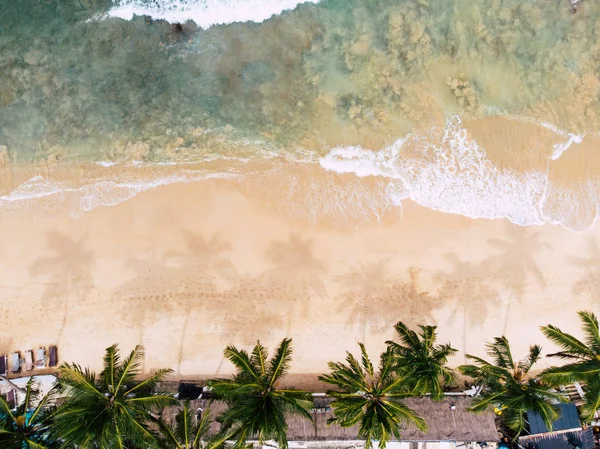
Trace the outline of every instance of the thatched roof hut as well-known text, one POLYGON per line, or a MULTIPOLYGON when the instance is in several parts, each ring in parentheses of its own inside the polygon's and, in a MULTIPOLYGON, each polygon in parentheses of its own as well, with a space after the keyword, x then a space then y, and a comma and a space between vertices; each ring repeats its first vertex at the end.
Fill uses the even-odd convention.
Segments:
MULTIPOLYGON (((491 411, 475 414, 467 410, 471 403, 471 398, 463 396, 448 396, 440 401, 433 401, 427 397, 411 398, 404 401, 406 405, 416 411, 418 415, 425 419, 429 427, 428 431, 424 433, 410 425, 402 431, 402 441, 418 441, 491 442, 499 440, 495 424, 494 415, 491 411)), ((329 407, 330 399, 323 397, 315 397, 315 408, 312 413, 314 424, 300 417, 292 416, 288 418, 288 440, 293 441, 328 441, 359 440, 357 427, 345 428, 335 425, 327 425, 327 419, 334 415, 329 407)), ((225 407, 224 403, 215 400, 210 406, 213 416, 219 414, 225 407)), ((194 408, 206 409, 208 405, 208 400, 196 400, 191 402, 194 408)), ((177 411, 174 407, 166 411, 167 419, 172 418, 177 411)), ((218 424, 213 423, 213 430, 218 431, 218 424)))

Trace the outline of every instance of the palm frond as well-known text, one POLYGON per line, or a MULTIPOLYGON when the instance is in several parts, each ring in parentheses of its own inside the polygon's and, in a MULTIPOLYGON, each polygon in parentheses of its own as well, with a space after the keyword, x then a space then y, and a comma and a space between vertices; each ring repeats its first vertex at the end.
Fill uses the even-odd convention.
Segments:
POLYGON ((180 441, 181 441, 186 449, 188 449, 190 444, 191 430, 193 418, 190 408, 190 401, 185 401, 181 410, 176 416, 175 419, 176 424, 175 429, 180 441))
POLYGON ((270 386, 274 386, 287 371, 288 368, 292 357, 291 337, 283 339, 269 363, 269 368, 268 372, 270 379, 270 386))
MULTIPOLYGON (((390 376, 393 376, 395 373, 395 363, 394 352, 392 348, 388 345, 386 350, 380 355, 379 374, 376 380, 376 388, 384 388, 384 384, 388 384, 390 376)), ((372 367, 370 376, 373 378, 372 367)), ((365 356, 368 357, 365 352, 365 356)))
POLYGON ((256 370, 256 367, 252 363, 249 357, 247 352, 243 350, 239 350, 233 346, 229 346, 225 349, 224 353, 227 359, 239 370, 239 374, 249 377, 254 380, 258 380, 259 374, 256 370))
POLYGON ((288 396, 280 396, 279 399, 281 401, 285 404, 284 408, 286 412, 303 417, 312 423, 313 418, 309 411, 314 405, 313 401, 302 400, 294 399, 288 396))
POLYGON ((193 434, 192 447, 195 448, 200 447, 200 442, 209 432, 212 420, 212 414, 209 406, 204 410, 202 412, 201 417, 199 421, 197 422, 194 435, 193 434))
POLYGON ((71 389, 75 395, 89 395, 104 398, 103 393, 99 391, 95 384, 95 374, 87 369, 82 369, 79 365, 65 363, 60 366, 58 371, 59 373, 58 383, 71 389))
POLYGON ((100 376, 103 381, 108 385, 113 385, 113 388, 116 383, 116 370, 120 363, 120 355, 117 343, 113 345, 106 349, 104 359, 104 368, 100 376))
POLYGON ((415 347, 419 346, 420 342, 416 332, 410 330, 406 324, 402 322, 398 322, 394 327, 400 338, 400 340, 404 346, 415 347))
POLYGON ((228 430, 222 430, 218 433, 207 439, 204 449, 219 449, 223 448, 226 442, 235 438, 235 431, 230 429, 228 430))
POLYGON ((405 378, 407 386, 419 395, 430 394, 433 399, 443 399, 444 388, 455 380, 454 371, 447 366, 449 357, 458 351, 449 344, 437 344, 437 326, 418 325, 420 330, 419 334, 409 329, 406 324, 400 322, 395 326, 400 342, 386 341, 387 346, 395 355, 395 370, 397 374, 405 378))
POLYGON ((421 337, 422 343, 425 348, 429 349, 433 348, 433 344, 434 345, 437 338, 436 326, 432 326, 418 325, 421 330, 421 337))
POLYGON ((154 425, 155 424, 162 438, 161 445, 163 447, 168 447, 172 449, 183 449, 180 443, 180 439, 175 434, 173 427, 168 424, 161 418, 154 421, 154 425))
POLYGON ((122 402, 134 405, 139 407, 140 406, 148 410, 159 410, 163 408, 177 404, 177 400, 171 395, 167 394, 152 394, 147 396, 135 397, 127 398, 122 402))
MULTIPOLYGON (((238 370, 232 379, 212 379, 208 381, 214 394, 225 399, 228 407, 216 418, 221 425, 221 431, 216 440, 224 438, 222 434, 227 432, 227 438, 236 439, 235 448, 245 448, 247 436, 255 436, 260 443, 268 439, 274 439, 282 449, 287 447, 287 425, 285 417, 286 413, 298 414, 308 419, 312 418, 307 410, 306 398, 310 397, 308 393, 289 388, 285 389, 278 389, 279 380, 285 375, 291 361, 291 339, 286 338, 282 340, 272 358, 268 359, 268 352, 258 341, 251 355, 232 346, 227 347, 225 353, 238 370)), ((211 447, 216 443, 210 442, 211 447)))
POLYGON ((579 311, 578 314, 582 322, 583 329, 586 334, 586 343, 591 347, 596 347, 600 348, 600 331, 597 317, 594 313, 586 311, 579 311))
POLYGON ((36 419, 44 414, 45 411, 47 411, 49 402, 55 399, 56 394, 56 390, 57 389, 53 388, 48 391, 48 393, 41 398, 30 417, 29 420, 30 423, 36 423, 36 419))
POLYGON ((173 373, 173 369, 159 369, 151 376, 145 380, 134 385, 131 389, 126 390, 125 395, 131 394, 135 392, 140 390, 145 391, 154 391, 160 381, 161 382, 169 374, 173 373))
POLYGON ((524 372, 524 373, 528 373, 534 364, 538 362, 541 356, 541 352, 542 350, 541 346, 537 345, 532 345, 530 347, 528 356, 524 359, 518 362, 518 368, 524 372))
POLYGON ((588 423, 593 419, 596 411, 600 409, 600 378, 595 378, 597 379, 591 381, 586 387, 585 396, 586 401, 584 405, 581 410, 581 418, 583 422, 588 423))
POLYGON ((562 348, 564 352, 582 357, 588 357, 591 353, 587 346, 582 342, 573 336, 562 331, 558 327, 551 325, 540 327, 542 332, 547 338, 558 346, 562 348))
POLYGON ((510 348, 508 341, 505 336, 501 336, 494 339, 493 343, 488 343, 486 346, 488 354, 493 358, 494 364, 502 368, 515 369, 515 365, 510 348))
POLYGON ((375 377, 374 376, 374 369, 372 364, 370 360, 365 347, 363 343, 358 343, 361 351, 361 363, 362 367, 371 378, 375 377))
POLYGON ((140 373, 144 357, 144 350, 141 345, 137 345, 131 352, 127 358, 118 367, 116 373, 118 380, 117 385, 114 387, 116 392, 120 391, 121 386, 133 381, 140 373))
POLYGON ((321 376, 320 379, 338 387, 338 390, 331 390, 326 393, 334 399, 331 404, 334 412, 334 417, 328 420, 328 424, 335 423, 343 427, 348 427, 358 424, 360 436, 366 439, 365 447, 372 447, 372 440, 377 440, 382 448, 392 436, 400 437, 401 424, 405 422, 412 422, 420 429, 426 428, 425 422, 410 409, 401 403, 401 399, 415 395, 406 389, 406 378, 395 374, 392 369, 394 357, 398 355, 390 345, 381 356, 380 361, 379 371, 375 373, 363 345, 360 345, 363 361, 362 366, 351 353, 347 353, 347 364, 330 362, 331 373, 321 376))
POLYGON ((481 395, 474 400, 469 410, 477 413, 482 412, 488 409, 492 405, 500 401, 500 399, 507 393, 504 391, 497 391, 481 395))
POLYGON ((508 340, 504 337, 500 337, 487 344, 489 355, 493 358, 494 364, 473 356, 468 356, 476 365, 465 365, 458 367, 460 371, 476 379, 483 389, 481 395, 475 398, 469 410, 476 412, 481 412, 492 406, 503 408, 502 421, 513 432, 516 438, 527 426, 526 416, 527 409, 538 411, 548 426, 555 418, 556 412, 550 402, 551 400, 564 401, 565 397, 552 389, 549 383, 531 376, 529 372, 541 356, 541 347, 534 345, 530 346, 528 354, 524 359, 514 362, 508 340))
POLYGON ((253 366, 259 368, 259 371, 262 376, 267 376, 267 370, 268 352, 267 348, 262 345, 258 340, 252 352, 251 359, 250 359, 253 366))

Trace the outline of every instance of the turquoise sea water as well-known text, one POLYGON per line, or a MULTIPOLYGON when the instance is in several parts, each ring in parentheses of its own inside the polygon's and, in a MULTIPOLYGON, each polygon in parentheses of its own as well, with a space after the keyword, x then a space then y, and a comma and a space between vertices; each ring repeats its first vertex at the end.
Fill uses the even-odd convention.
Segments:
MULTIPOLYGON (((511 167, 505 156, 498 169, 490 169, 488 161, 497 162, 491 150, 460 141, 461 123, 496 116, 542 124, 556 133, 564 148, 600 131, 598 84, 600 73, 600 7, 586 1, 574 15, 567 0, 327 0, 304 3, 286 0, 176 0, 0 0, 0 149, 10 164, 87 162, 195 162, 217 157, 257 159, 283 154, 292 159, 318 161, 328 170, 373 175, 403 181, 390 187, 391 202, 409 198, 438 209, 473 216, 507 216, 521 225, 555 220, 574 228, 588 228, 598 214, 598 181, 594 174, 575 187, 583 212, 547 212, 538 210, 566 188, 563 184, 549 193, 547 177, 538 179, 539 165, 511 167), (408 136, 423 136, 437 128, 435 152, 424 143, 410 148, 426 157, 414 162, 399 161, 394 149, 408 136), (453 185, 464 184, 442 205, 430 203, 445 183, 459 169, 453 185), (449 158, 456 158, 446 174, 438 162, 449 158), (521 211, 509 210, 516 198, 524 204, 521 211), (476 201, 489 205, 487 210, 473 208, 476 201)), ((520 148, 523 153, 537 152, 548 160, 563 153, 562 147, 520 148)))
MULTIPOLYGON (((554 100, 575 88, 580 75, 598 72, 600 13, 593 5, 573 16, 567 1, 469 0, 335 0, 304 4, 262 23, 239 23, 202 29, 190 21, 179 26, 145 16, 126 20, 101 16, 116 5, 107 0, 4 1, 0 23, 0 143, 7 146, 15 162, 40 159, 55 151, 63 158, 104 159, 132 156, 115 154, 131 139, 149 146, 145 159, 162 159, 173 136, 187 139, 191 128, 213 129, 230 125, 225 132, 229 138, 263 139, 278 145, 326 148, 340 139, 337 135, 353 127, 395 139, 399 131, 410 130, 416 123, 429 120, 426 113, 480 115, 499 113, 520 114, 540 102, 554 100)), ((576 131, 595 129, 595 118, 577 117, 574 121, 560 111, 557 126, 576 131)), ((171 4, 172 8, 183 8, 186 2, 171 4)))

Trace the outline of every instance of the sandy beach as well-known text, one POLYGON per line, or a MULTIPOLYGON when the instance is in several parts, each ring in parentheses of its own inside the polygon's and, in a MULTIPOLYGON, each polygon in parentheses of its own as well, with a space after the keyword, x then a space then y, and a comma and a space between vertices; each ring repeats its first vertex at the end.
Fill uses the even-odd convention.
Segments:
MULTIPOLYGON (((285 336, 293 337, 295 351, 293 367, 294 373, 321 373, 329 360, 339 360, 361 340, 372 351, 381 351, 396 322, 438 324, 441 342, 450 341, 460 351, 453 364, 463 363, 465 352, 482 355, 485 341, 503 334, 511 340, 518 355, 531 343, 541 343, 548 353, 551 348, 537 328, 549 323, 577 332, 577 309, 596 310, 600 299, 600 228, 581 234, 553 225, 521 227, 504 220, 473 219, 429 210, 407 201, 401 209, 390 209, 377 220, 348 220, 342 227, 325 218, 317 223, 295 217, 285 193, 292 180, 305 178, 305 193, 326 172, 296 165, 284 166, 276 174, 239 180, 216 179, 168 185, 151 189, 113 207, 102 207, 74 216, 33 204, 28 211, 0 213, 1 252, 0 315, 0 353, 58 344, 61 361, 72 361, 99 370, 104 349, 116 341, 125 351, 140 343, 146 348, 145 371, 170 366, 178 377, 223 374, 232 368, 221 356, 225 345, 250 346, 258 339, 272 347, 285 336)), ((353 186, 354 175, 339 175, 331 184, 353 186)), ((311 196, 296 193, 294 207, 302 208, 311 196)))

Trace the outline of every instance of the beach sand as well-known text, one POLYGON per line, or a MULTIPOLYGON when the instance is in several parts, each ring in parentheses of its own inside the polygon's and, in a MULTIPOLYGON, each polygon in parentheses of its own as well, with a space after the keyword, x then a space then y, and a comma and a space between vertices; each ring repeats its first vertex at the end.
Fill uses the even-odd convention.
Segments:
MULTIPOLYGON (((430 210, 404 201, 402 209, 390 209, 376 221, 347 220, 345 227, 324 218, 317 223, 295 217, 291 205, 300 209, 311 196, 296 196, 292 204, 286 198, 286 187, 295 179, 306 179, 305 191, 327 173, 315 168, 284 164, 274 175, 237 180, 217 179, 157 187, 113 207, 100 207, 75 217, 59 211, 49 212, 34 204, 30 210, 0 214, 0 232, 2 236, 0 300, 0 353, 58 344, 60 359, 100 370, 104 348, 117 342, 124 352, 141 343, 146 351, 144 371, 170 366, 178 378, 229 373, 233 367, 223 359, 224 346, 250 347, 257 339, 272 348, 286 335, 294 339, 293 373, 320 373, 327 369, 327 361, 344 359, 346 350, 357 351, 356 341, 363 341, 374 356, 392 336, 395 322, 438 324, 441 343, 449 341, 460 350, 452 364, 464 363, 464 353, 483 354, 485 341, 503 334, 509 338, 517 356, 523 355, 528 345, 540 342, 548 353, 552 349, 537 327, 550 323, 578 332, 577 309, 597 310, 600 297, 600 228, 582 234, 552 225, 520 227, 503 220, 477 220, 430 210)), ((341 174, 334 182, 352 187, 355 176, 341 174)))

